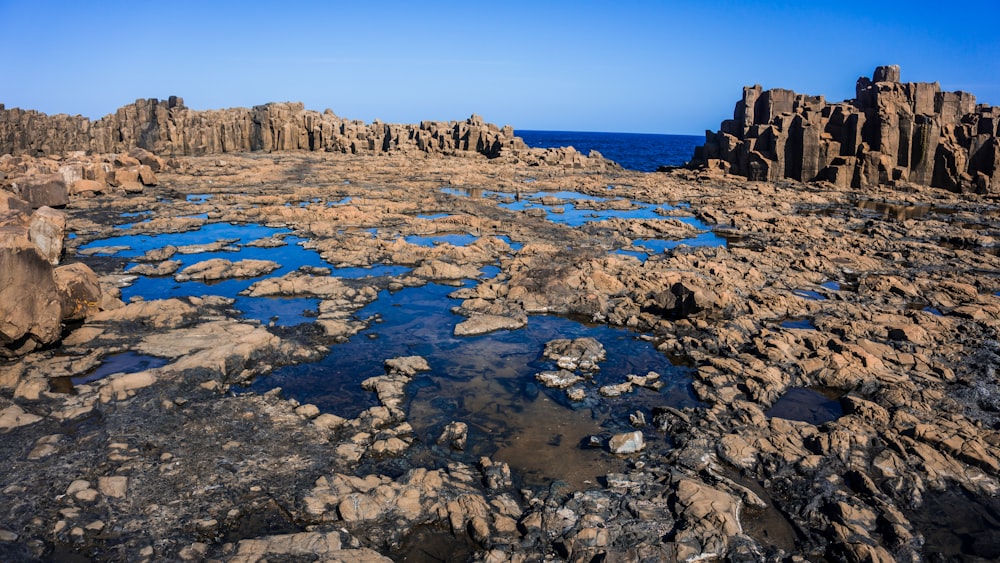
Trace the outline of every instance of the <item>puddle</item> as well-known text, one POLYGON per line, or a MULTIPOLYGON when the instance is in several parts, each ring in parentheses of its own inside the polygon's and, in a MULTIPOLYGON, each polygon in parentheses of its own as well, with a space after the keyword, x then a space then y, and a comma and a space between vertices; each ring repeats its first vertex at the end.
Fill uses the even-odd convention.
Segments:
POLYGON ((812 330, 818 330, 812 319, 808 318, 796 318, 794 319, 789 319, 781 322, 780 325, 783 328, 789 329, 812 330))
POLYGON ((842 286, 839 282, 835 281, 828 281, 819 285, 826 289, 833 291, 841 291, 842 286))
POLYGON ((414 235, 403 237, 406 243, 427 247, 431 247, 443 244, 449 244, 453 246, 460 247, 467 246, 475 242, 480 237, 470 234, 442 234, 444 235, 422 236, 414 235))
MULTIPOLYGON (((634 207, 630 209, 595 209, 590 205, 579 207, 573 203, 567 203, 565 198, 557 198, 557 203, 547 204, 543 200, 548 201, 547 197, 538 197, 547 192, 539 192, 535 194, 521 194, 520 198, 513 201, 501 201, 498 206, 513 211, 523 211, 531 209, 538 209, 544 212, 547 220, 573 227, 581 226, 587 223, 606 220, 614 218, 625 219, 662 219, 665 217, 657 210, 665 208, 660 205, 632 202, 634 207)), ((606 200, 578 194, 580 201, 593 202, 601 202, 606 200)))
POLYGON ((769 417, 806 422, 817 426, 840 418, 843 414, 843 410, 839 400, 833 399, 814 389, 797 387, 788 389, 764 414, 769 417))
POLYGON ((405 538, 399 547, 393 551, 392 556, 395 561, 411 563, 435 563, 449 561, 471 561, 478 550, 468 534, 455 534, 449 529, 443 529, 431 526, 422 525, 414 528, 405 538))
POLYGON ((489 265, 484 267, 480 268, 481 275, 480 277, 484 279, 490 279, 494 278, 502 272, 501 267, 489 265))
POLYGON ((791 292, 796 295, 805 299, 812 300, 826 300, 827 298, 823 295, 816 291, 810 290, 796 289, 791 292))
MULTIPOLYGON (((399 356, 420 355, 427 359, 432 371, 417 375, 406 389, 410 398, 408 420, 423 443, 434 444, 447 422, 462 421, 470 425, 467 449, 453 454, 473 462, 484 454, 508 463, 530 484, 542 484, 557 478, 580 487, 599 478, 624 462, 602 450, 580 447, 588 437, 629 430, 627 415, 643 408, 649 421, 653 406, 695 406, 687 368, 677 368, 649 342, 624 329, 585 325, 563 317, 531 316, 525 328, 471 337, 455 337, 452 329, 464 318, 450 311, 457 302, 448 297, 455 287, 432 284, 417 288, 407 288, 394 293, 382 291, 377 300, 360 311, 358 317, 379 319, 346 343, 333 345, 328 356, 319 362, 285 367, 255 381, 250 388, 259 394, 280 386, 285 396, 317 405, 321 410, 349 418, 378 403, 375 395, 359 388, 365 378, 384 374, 383 360, 399 356), (541 356, 546 343, 554 338, 596 337, 605 346, 608 358, 586 388, 592 398, 580 403, 570 403, 563 391, 538 387, 534 375, 556 367, 541 356), (640 388, 619 399, 595 399, 598 386, 623 382, 628 374, 644 374, 656 370, 666 385, 658 392, 640 388)), ((647 439, 658 440, 654 432, 647 439)))
POLYGON ((452 214, 448 213, 440 213, 436 214, 418 214, 416 218, 427 220, 434 220, 452 217, 452 214))
POLYGON ((327 207, 332 207, 338 205, 344 205, 349 203, 353 200, 351 196, 347 196, 339 200, 327 203, 327 207))
POLYGON ((519 242, 512 241, 509 236, 504 235, 494 237, 501 240, 507 244, 515 253, 523 248, 523 244, 519 242))
MULTIPOLYGON (((632 200, 610 199, 570 191, 534 192, 511 194, 502 192, 448 187, 440 190, 447 194, 468 197, 489 197, 497 200, 499 207, 514 211, 539 210, 544 213, 547 220, 572 227, 578 227, 586 224, 615 218, 630 220, 655 220, 664 219, 664 211, 675 209, 685 205, 650 204, 632 200), (610 207, 617 207, 616 201, 627 202, 630 207, 626 209, 601 209, 606 203, 610 207)), ((727 246, 727 240, 711 231, 707 225, 692 217, 677 217, 676 219, 705 231, 697 236, 681 240, 641 239, 634 241, 634 245, 659 253, 681 246, 727 246)), ((631 254, 642 260, 646 259, 639 253, 631 254)))
POLYGON ((211 194, 190 194, 186 196, 185 201, 196 204, 202 204, 215 197, 211 194))
POLYGON ((244 318, 255 319, 265 325, 284 326, 295 326, 300 324, 313 322, 318 314, 319 307, 321 300, 316 298, 262 297, 255 297, 237 296, 233 307, 242 312, 244 318))
POLYGON ((331 269, 331 276, 348 279, 358 279, 389 276, 394 277, 402 276, 410 272, 412 268, 400 265, 392 265, 376 264, 369 267, 340 267, 331 269))
POLYGON ((125 235, 96 240, 79 247, 78 254, 89 249, 110 248, 121 248, 117 251, 112 253, 101 252, 97 254, 112 254, 118 257, 132 258, 144 255, 147 251, 164 247, 168 245, 179 246, 209 244, 221 240, 233 240, 238 244, 246 244, 257 239, 266 238, 278 233, 286 233, 290 231, 253 224, 208 223, 198 229, 177 233, 125 235))
POLYGON ((167 359, 140 354, 131 351, 110 355, 102 359, 102 363, 97 368, 82 376, 69 378, 73 385, 79 385, 94 382, 116 373, 132 373, 160 367, 168 363, 167 359))
POLYGON ((726 471, 726 477, 749 489, 764 501, 767 507, 761 508, 749 504, 744 506, 740 520, 744 527, 744 531, 764 546, 773 546, 790 553, 795 551, 795 541, 797 537, 794 526, 788 519, 775 505, 769 493, 769 489, 765 487, 759 482, 745 478, 736 472, 726 471))
MULTIPOLYGON (((222 258, 234 261, 249 259, 273 260, 282 266, 267 276, 281 276, 305 266, 331 269, 332 275, 349 278, 404 274, 410 268, 394 266, 378 266, 371 268, 331 268, 316 251, 304 248, 301 244, 305 240, 290 235, 288 230, 249 224, 214 223, 205 225, 199 229, 180 233, 123 236, 94 241, 79 248, 83 252, 90 248, 106 250, 103 254, 127 258, 139 258, 149 251, 172 245, 180 250, 169 259, 180 262, 179 271, 190 265, 214 258, 222 258), (220 240, 233 241, 224 250, 214 250, 212 245, 220 240), (260 243, 268 239, 280 241, 280 246, 260 243)), ((247 297, 238 295, 260 278, 241 278, 206 282, 193 280, 180 282, 169 276, 140 276, 130 285, 122 288, 122 299, 127 302, 134 297, 153 299, 190 296, 217 295, 235 299, 234 307, 242 312, 245 318, 255 319, 265 324, 288 326, 311 322, 320 300, 311 298, 247 297)), ((125 270, 136 264, 131 262, 125 270)))
POLYGON ((252 511, 240 514, 235 523, 227 524, 225 531, 221 536, 221 541, 236 543, 243 539, 254 538, 267 535, 277 535, 297 533, 303 530, 291 520, 288 513, 273 500, 269 500, 265 505, 252 511))
POLYGON ((944 491, 924 491, 922 506, 907 513, 907 517, 921 530, 924 539, 923 551, 929 561, 1000 561, 1000 499, 984 497, 977 497, 955 486, 944 491))
POLYGON ((711 232, 705 232, 695 237, 684 239, 675 240, 655 239, 637 239, 633 241, 633 245, 648 249, 656 253, 660 253, 677 248, 681 246, 726 246, 726 240, 711 232))

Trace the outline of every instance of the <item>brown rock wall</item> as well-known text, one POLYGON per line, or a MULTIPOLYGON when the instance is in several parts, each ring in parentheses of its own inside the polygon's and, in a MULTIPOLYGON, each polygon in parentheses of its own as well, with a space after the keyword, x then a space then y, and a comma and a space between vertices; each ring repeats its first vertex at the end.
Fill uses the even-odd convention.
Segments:
POLYGON ((805 96, 786 89, 763 90, 759 85, 745 87, 734 112, 734 118, 723 122, 718 132, 706 132, 706 145, 697 149, 692 163, 713 171, 726 171, 755 180, 778 181, 786 178, 801 181, 830 181, 841 187, 866 188, 882 185, 920 184, 959 192, 1000 193, 1000 143, 996 137, 1000 109, 976 103, 975 96, 965 92, 941 92, 939 83, 901 83, 899 66, 883 66, 876 69, 871 80, 863 76, 856 81, 856 99, 829 105, 823 97, 805 96))
POLYGON ((164 155, 199 155, 251 151, 280 151, 297 150, 363 153, 400 151, 441 152, 476 152, 491 158, 499 156, 502 149, 528 149, 509 126, 501 128, 484 122, 475 115, 464 121, 436 122, 403 125, 385 124, 377 120, 371 124, 339 117, 329 110, 321 112, 305 109, 302 103, 272 103, 246 108, 198 111, 185 107, 181 98, 172 96, 166 100, 142 99, 96 121, 81 116, 47 115, 36 111, 0 106, 0 153, 41 155, 80 151, 103 153, 122 153, 137 148, 164 155))

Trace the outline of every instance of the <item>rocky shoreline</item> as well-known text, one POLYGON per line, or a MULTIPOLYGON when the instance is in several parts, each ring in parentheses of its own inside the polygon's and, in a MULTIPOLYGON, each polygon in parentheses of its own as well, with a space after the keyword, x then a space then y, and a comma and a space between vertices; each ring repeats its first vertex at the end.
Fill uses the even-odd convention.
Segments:
MULTIPOLYGON (((290 561, 473 560, 483 561, 594 560, 897 561, 991 559, 1000 556, 1000 454, 997 328, 1000 324, 1000 206, 991 193, 958 193, 915 185, 848 188, 831 182, 757 181, 687 170, 648 174, 620 170, 599 159, 549 165, 503 157, 289 151, 201 156, 10 156, 0 159, 7 185, 84 160, 136 172, 136 184, 66 194, 61 206, 68 236, 57 268, 87 268, 98 285, 74 317, 59 301, 59 320, 18 339, 0 365, 0 497, 8 508, 0 523, 0 556, 6 559, 290 561), (606 470, 595 482, 552 479, 545 487, 526 482, 501 454, 472 454, 479 419, 454 420, 432 436, 413 425, 413 382, 438 376, 420 355, 383 357, 384 373, 361 382, 374 404, 355 414, 327 412, 274 391, 255 394, 244 387, 284 366, 316 361, 375 322, 357 313, 383 294, 435 283, 452 284, 462 335, 512 329, 546 313, 630 328, 691 373, 690 389, 702 405, 677 408, 661 402, 654 374, 637 374, 606 389, 587 382, 603 353, 590 341, 566 339, 537 350, 579 381, 540 390, 543 399, 603 412, 620 424, 612 437, 592 443, 606 470), (228 260, 192 270, 176 268, 177 249, 159 248, 133 260, 81 248, 112 236, 174 234, 222 223, 286 228, 333 267, 407 266, 406 273, 347 280, 311 266, 268 278, 272 265, 228 260), (138 276, 190 276, 202 271, 222 280, 256 275, 248 294, 312 298, 319 302, 313 322, 283 327, 241 316, 232 298, 215 295, 120 301, 121 291, 138 276), (566 191, 602 198, 594 208, 684 202, 656 219, 609 219, 571 228, 551 222, 538 206, 559 210, 572 203, 564 194, 518 211, 501 203, 566 191), (775 404, 798 388, 821 392, 838 405, 838 414, 818 424, 773 415, 775 404), (635 257, 639 238, 689 239, 691 216, 728 241, 725 246, 684 246, 635 257), (125 351, 158 358, 163 365, 86 381, 105 358, 125 351), (475 234, 471 244, 414 244, 406 236, 475 234), (476 276, 488 264, 499 268, 495 277, 476 276), (155 176, 142 181, 138 166, 148 166, 155 176)), ((20 204, 8 197, 12 229, 28 230, 20 204)), ((280 237, 254 241, 255 246, 281 245, 280 237)))

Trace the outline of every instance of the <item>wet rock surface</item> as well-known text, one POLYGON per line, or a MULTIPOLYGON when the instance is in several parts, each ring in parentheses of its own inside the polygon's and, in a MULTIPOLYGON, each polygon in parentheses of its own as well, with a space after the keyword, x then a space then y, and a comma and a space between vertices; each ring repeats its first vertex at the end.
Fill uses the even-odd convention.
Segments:
MULTIPOLYGON (((0 272, 49 272, 48 324, 10 329, 10 340, 44 334, 48 343, 0 364, 0 491, 7 514, 0 528, 0 555, 7 560, 82 557, 94 560, 429 560, 527 561, 532 560, 923 560, 941 552, 956 560, 1000 557, 997 529, 981 523, 996 512, 1000 482, 999 388, 1000 264, 993 241, 1000 231, 997 200, 910 185, 907 191, 700 177, 697 172, 653 173, 530 166, 502 160, 281 152, 173 158, 141 192, 69 196, 63 264, 88 266, 102 290, 66 316, 49 260, 23 235, 14 236, 4 261, 29 251, 32 269, 0 268, 0 272), (662 374, 646 370, 611 380, 600 379, 615 349, 586 338, 550 338, 530 353, 542 366, 519 382, 536 401, 521 411, 528 418, 546 401, 568 415, 610 420, 605 430, 580 436, 579 448, 603 460, 598 479, 569 478, 577 469, 537 444, 549 472, 544 483, 522 477, 518 458, 480 445, 495 415, 486 408, 423 429, 411 409, 416 392, 444 392, 445 378, 417 353, 378 357, 384 373, 359 377, 356 391, 372 398, 360 413, 331 412, 273 391, 248 393, 243 384, 265 380, 279 367, 316 361, 381 319, 358 313, 385 295, 445 283, 459 320, 484 319, 468 333, 517 331, 543 313, 627 327, 690 372, 698 407, 668 405, 662 374), (178 249, 121 254, 76 251, 122 233, 146 238, 222 224, 263 224, 288 231, 247 248, 291 252, 278 238, 292 235, 326 262, 283 273, 227 255, 209 270, 247 279, 236 295, 221 295, 225 278, 188 296, 115 298, 139 276, 175 276, 178 249), (687 202, 697 219, 727 239, 727 246, 677 246, 642 258, 618 253, 641 237, 689 237, 688 229, 646 218, 597 220, 577 229, 482 193, 575 192, 608 198, 609 184, 616 198, 653 204, 687 202), (317 299, 316 315, 294 326, 267 325, 240 315, 240 299, 317 299), (821 421, 770 409, 804 388, 841 407, 821 421), (165 362, 83 381, 107 357, 130 350, 165 362), (576 381, 540 388, 534 376, 547 371, 576 381), (872 210, 869 201, 919 213, 872 210), (363 268, 375 275, 349 278, 347 268, 363 268), (146 214, 124 227, 122 214, 146 214)), ((93 281, 82 271, 74 277, 73 295, 83 295, 93 281)), ((235 252, 231 239, 197 252, 235 252)))

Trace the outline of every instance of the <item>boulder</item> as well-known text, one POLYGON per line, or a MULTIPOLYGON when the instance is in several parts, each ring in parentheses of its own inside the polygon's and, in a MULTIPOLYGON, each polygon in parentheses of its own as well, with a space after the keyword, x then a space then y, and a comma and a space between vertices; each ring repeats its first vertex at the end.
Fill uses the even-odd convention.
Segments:
POLYGON ((57 265, 61 258, 66 227, 66 218, 63 212, 44 206, 37 209, 31 216, 29 222, 29 238, 39 249, 52 265, 57 265))
POLYGON ((566 370, 559 370, 557 371, 549 371, 536 374, 536 379, 543 385, 550 388, 563 389, 570 387, 583 380, 581 376, 566 370))
POLYGON ((464 450, 467 442, 468 426, 465 422, 450 422, 444 429, 436 442, 440 445, 448 445, 452 448, 459 451, 464 450))
POLYGON ((467 319, 455 325, 453 332, 455 336, 472 336, 485 334, 499 330, 515 330, 524 327, 527 323, 526 315, 517 317, 512 316, 485 314, 474 314, 467 319))
POLYGON ((0 353, 27 352, 40 345, 50 344, 58 340, 61 333, 62 301, 54 279, 52 266, 35 245, 24 238, 10 238, 0 245, 0 345, 4 346, 0 353))
POLYGON ((0 215, 9 212, 17 214, 18 213, 27 214, 31 213, 32 208, 30 203, 19 198, 7 192, 0 190, 0 215))
POLYGON ((103 296, 99 281, 95 273, 86 265, 82 263, 75 263, 55 268, 53 273, 55 283, 58 289, 61 303, 62 319, 66 321, 75 321, 82 320, 99 311, 103 296))
POLYGON ((158 181, 151 167, 146 165, 141 165, 137 167, 137 174, 140 182, 145 186, 157 186, 158 181))
POLYGON ((109 184, 115 187, 120 188, 128 193, 137 193, 141 192, 143 188, 143 184, 140 180, 140 175, 137 165, 136 167, 115 169, 108 177, 109 184))
POLYGON ((645 446, 643 435, 641 431, 635 431, 614 435, 609 441, 609 450, 615 454, 629 454, 641 451, 645 446))
POLYGON ((671 286, 669 290, 660 292, 653 296, 651 302, 648 306, 651 310, 660 314, 666 318, 675 319, 682 319, 701 311, 706 304, 699 302, 697 292, 680 281, 671 286))
POLYGON ((70 195, 92 195, 106 191, 106 186, 103 182, 99 182, 95 180, 83 179, 75 181, 70 187, 69 190, 70 195))
POLYGON ((129 151, 128 155, 136 160, 143 165, 149 168, 151 172, 155 173, 163 171, 166 167, 163 159, 144 149, 136 147, 129 151))
POLYGON ((68 204, 68 190, 66 182, 61 174, 48 174, 27 177, 18 182, 20 197, 28 202, 34 210, 44 206, 53 207, 62 207, 68 204))

